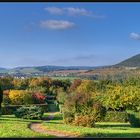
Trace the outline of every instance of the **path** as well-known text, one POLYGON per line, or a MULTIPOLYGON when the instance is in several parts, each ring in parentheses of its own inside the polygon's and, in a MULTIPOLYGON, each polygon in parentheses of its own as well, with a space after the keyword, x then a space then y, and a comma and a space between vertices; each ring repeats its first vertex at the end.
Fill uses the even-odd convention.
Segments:
MULTIPOLYGON (((58 137, 59 137, 63 138, 61 137, 65 138, 63 137, 68 138, 73 138, 78 136, 72 136, 71 134, 65 133, 61 131, 55 130, 48 130, 47 127, 43 126, 42 123, 38 123, 32 122, 29 126, 30 129, 36 132, 38 132, 44 134, 52 135, 58 137)), ((48 121, 52 120, 55 114, 55 113, 52 112, 48 117, 46 120, 43 121, 48 121)))

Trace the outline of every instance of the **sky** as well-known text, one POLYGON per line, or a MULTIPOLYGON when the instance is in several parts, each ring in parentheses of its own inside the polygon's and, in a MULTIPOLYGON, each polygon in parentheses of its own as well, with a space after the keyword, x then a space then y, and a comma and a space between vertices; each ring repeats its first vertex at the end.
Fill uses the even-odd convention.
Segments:
POLYGON ((87 2, 82 3, 70 2, 65 3, 61 2, 55 3, 51 2, 23 3, 17 3, 0 3, 0 67, 10 68, 14 67, 25 66, 39 66, 48 65, 71 66, 99 66, 110 65, 118 63, 130 57, 140 53, 140 3, 124 3, 104 2, 100 3, 94 2, 87 2))

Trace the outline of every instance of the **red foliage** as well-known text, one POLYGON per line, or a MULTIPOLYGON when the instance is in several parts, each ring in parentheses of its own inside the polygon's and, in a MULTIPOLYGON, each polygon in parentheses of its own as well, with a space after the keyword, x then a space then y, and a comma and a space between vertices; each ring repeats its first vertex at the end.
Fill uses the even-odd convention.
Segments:
POLYGON ((34 103, 38 104, 43 103, 45 103, 46 96, 43 94, 39 92, 35 92, 37 93, 33 93, 32 95, 34 102, 34 103))

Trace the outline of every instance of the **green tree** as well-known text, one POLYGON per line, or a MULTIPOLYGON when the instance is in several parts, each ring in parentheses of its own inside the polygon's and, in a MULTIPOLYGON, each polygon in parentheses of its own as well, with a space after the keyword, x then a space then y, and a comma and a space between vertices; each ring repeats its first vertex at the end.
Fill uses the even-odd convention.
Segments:
POLYGON ((1 106, 3 99, 3 91, 1 87, 0 88, 0 109, 1 111, 1 106))

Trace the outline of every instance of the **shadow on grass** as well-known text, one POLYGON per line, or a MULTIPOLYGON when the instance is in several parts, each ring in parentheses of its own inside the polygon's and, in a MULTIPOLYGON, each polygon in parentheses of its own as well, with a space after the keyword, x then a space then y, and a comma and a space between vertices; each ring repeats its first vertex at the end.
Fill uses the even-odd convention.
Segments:
POLYGON ((82 136, 84 137, 91 138, 95 137, 96 138, 140 138, 140 134, 136 133, 106 133, 108 134, 104 133, 93 134, 89 133, 86 133, 82 136))
POLYGON ((15 116, 13 115, 1 115, 1 118, 15 118, 15 116))
POLYGON ((63 117, 61 116, 56 116, 51 120, 63 120, 63 117))
POLYGON ((46 121, 45 123, 58 124, 64 124, 62 122, 58 122, 48 121, 49 122, 46 121))
POLYGON ((130 127, 130 124, 96 124, 95 126, 96 128, 100 128, 113 127, 130 127))
POLYGON ((7 118, 0 118, 0 121, 5 122, 42 122, 42 120, 29 120, 23 119, 23 120, 18 118, 12 119, 14 118, 10 119, 10 116, 7 120, 7 118))

